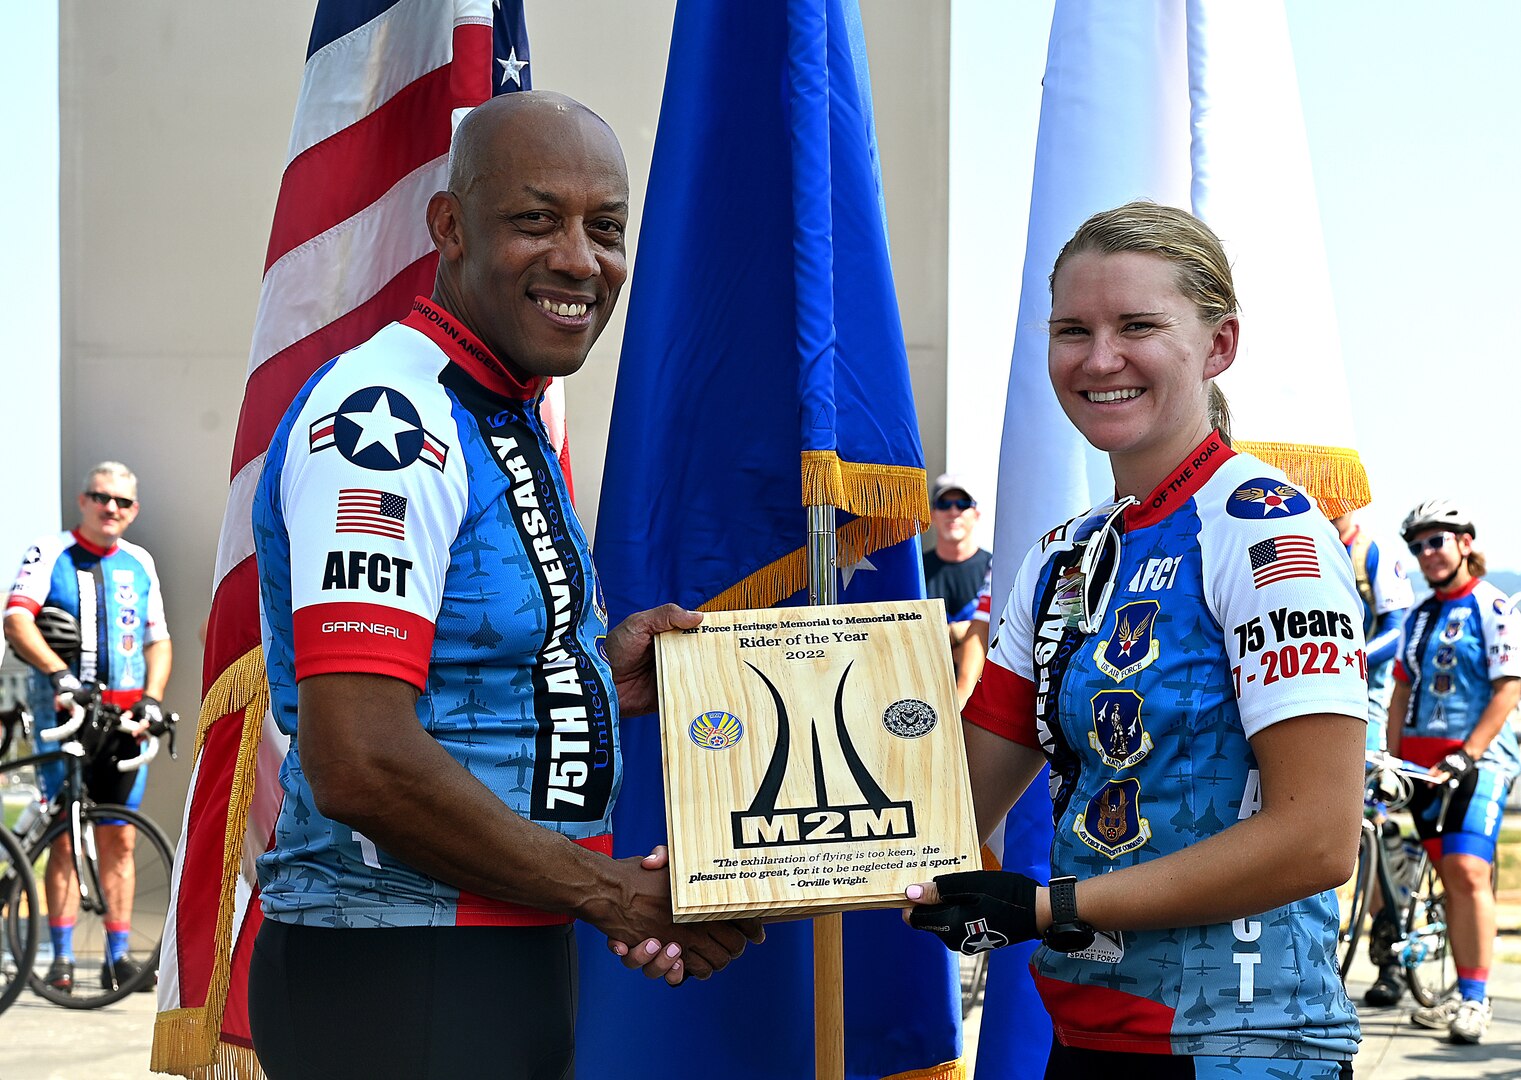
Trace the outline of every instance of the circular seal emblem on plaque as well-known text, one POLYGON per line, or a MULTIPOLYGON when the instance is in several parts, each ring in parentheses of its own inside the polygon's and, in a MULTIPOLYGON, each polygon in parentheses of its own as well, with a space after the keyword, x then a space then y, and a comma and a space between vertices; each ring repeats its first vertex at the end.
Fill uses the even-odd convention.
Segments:
POLYGON ((882 721, 885 728, 892 734, 898 737, 908 739, 922 737, 934 729, 938 720, 935 710, 926 702, 915 699, 901 699, 889 705, 884 712, 882 721))
POLYGON ((711 750, 723 750, 733 746, 740 740, 743 734, 743 726, 740 720, 732 714, 722 711, 709 711, 700 715, 689 725, 689 736, 694 743, 700 747, 711 750))

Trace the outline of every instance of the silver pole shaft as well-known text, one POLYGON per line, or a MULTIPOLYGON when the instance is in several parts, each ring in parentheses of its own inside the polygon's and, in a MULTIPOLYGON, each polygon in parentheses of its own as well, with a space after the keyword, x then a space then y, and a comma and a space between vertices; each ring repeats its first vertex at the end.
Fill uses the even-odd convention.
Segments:
POLYGON ((831 505, 811 505, 807 507, 808 523, 808 585, 810 606, 831 605, 838 602, 836 528, 836 510, 831 505))

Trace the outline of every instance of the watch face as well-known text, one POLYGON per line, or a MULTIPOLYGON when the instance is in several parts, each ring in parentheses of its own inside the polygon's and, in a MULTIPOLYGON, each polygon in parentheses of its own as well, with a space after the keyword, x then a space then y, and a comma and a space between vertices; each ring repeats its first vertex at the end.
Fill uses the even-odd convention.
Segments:
POLYGON ((1077 923, 1051 927, 1045 936, 1045 944, 1055 952, 1070 953, 1080 951, 1092 945, 1096 933, 1090 928, 1077 923))

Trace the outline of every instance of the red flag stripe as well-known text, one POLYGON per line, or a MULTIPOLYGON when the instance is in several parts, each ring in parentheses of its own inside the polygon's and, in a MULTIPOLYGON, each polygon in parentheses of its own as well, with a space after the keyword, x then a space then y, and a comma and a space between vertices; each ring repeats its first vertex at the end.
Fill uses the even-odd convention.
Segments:
MULTIPOLYGON (((276 208, 266 260, 266 271, 293 249, 353 216, 383 196, 397 181, 427 163, 448 154, 450 134, 441 128, 418 127, 416 117, 467 106, 485 95, 461 98, 458 75, 445 55, 440 66, 405 86, 372 112, 301 152, 286 168, 276 208), (335 174, 350 178, 343 185, 330 182, 335 174)), ((484 72, 489 72, 490 27, 471 25, 454 30, 454 50, 457 61, 484 72)))
POLYGON ((436 252, 428 253, 405 268, 368 299, 266 361, 250 375, 234 445, 232 472, 234 476, 249 462, 266 451, 274 430, 295 394, 317 368, 357 342, 363 341, 406 311, 414 295, 430 293, 436 265, 436 252))

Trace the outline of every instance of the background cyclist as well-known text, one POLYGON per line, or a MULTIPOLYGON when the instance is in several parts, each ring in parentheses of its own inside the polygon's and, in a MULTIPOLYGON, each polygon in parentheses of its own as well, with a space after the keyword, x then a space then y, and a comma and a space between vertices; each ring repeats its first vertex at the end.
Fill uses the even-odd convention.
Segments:
MULTIPOLYGON (((1406 612, 1414 602, 1413 590, 1399 549, 1383 549, 1349 513, 1331 519, 1352 561, 1354 577, 1363 608, 1363 631, 1367 641, 1368 711, 1366 747, 1370 752, 1387 749, 1387 710, 1392 690, 1392 669, 1406 612)), ((1403 969, 1390 955, 1386 941, 1378 934, 1369 935, 1369 957, 1380 970, 1376 980, 1363 997, 1370 1005, 1389 1006, 1398 1002, 1404 990, 1403 969)), ((1374 914, 1381 898, 1374 896, 1374 914)))
MULTIPOLYGON (((158 577, 152 557, 142 548, 121 539, 139 513, 136 476, 122 464, 108 460, 90 469, 78 499, 80 521, 74 529, 41 536, 26 552, 5 608, 4 635, 17 654, 34 668, 28 702, 40 728, 52 727, 84 682, 98 681, 106 687, 105 702, 126 708, 141 727, 164 718, 160 701, 171 672, 172 653, 158 577), (49 645, 38 625, 63 613, 77 621, 81 645, 77 656, 63 657, 49 645)), ((135 827, 124 825, 95 829, 105 899, 111 911, 101 982, 109 989, 139 974, 139 964, 127 956, 134 891, 135 827)), ((73 931, 79 903, 67 833, 53 844, 44 880, 54 958, 45 979, 55 990, 73 989, 73 931)), ((95 801, 140 806, 147 769, 124 774, 115 771, 107 753, 89 777, 90 795, 95 801)), ((66 765, 56 761, 38 769, 45 794, 50 800, 65 780, 66 765)))
POLYGON ((1491 876, 1506 791, 1521 767, 1516 735, 1506 722, 1521 693, 1521 653, 1506 633, 1516 625, 1508 596, 1484 580, 1485 561, 1474 545, 1476 530, 1471 518, 1452 501, 1434 500, 1420 504, 1405 518, 1401 531, 1434 593, 1408 614, 1399 651, 1390 714, 1390 751, 1460 781, 1437 832, 1443 788, 1420 784, 1410 805, 1416 828, 1437 866, 1445 891, 1450 940, 1459 979, 1457 997, 1416 1011, 1411 1019, 1421 1026, 1448 1030, 1454 1042, 1477 1043, 1485 1036, 1492 1012, 1486 990, 1496 928, 1491 876))

